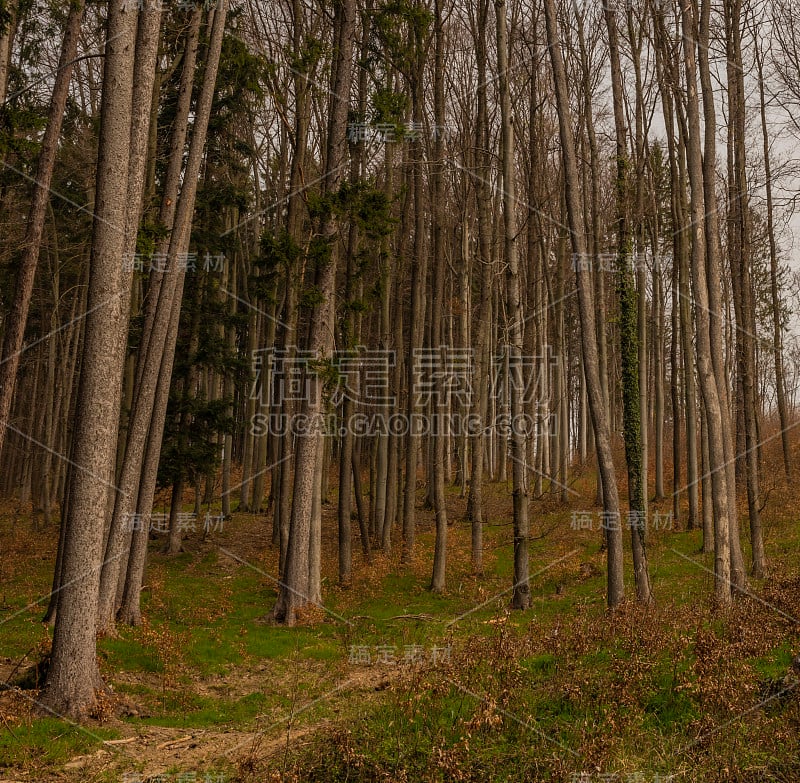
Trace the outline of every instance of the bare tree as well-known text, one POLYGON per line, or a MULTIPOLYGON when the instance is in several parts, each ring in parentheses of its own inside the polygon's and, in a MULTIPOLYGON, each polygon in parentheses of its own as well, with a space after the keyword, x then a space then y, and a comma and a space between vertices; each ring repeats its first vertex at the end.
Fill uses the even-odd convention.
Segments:
POLYGON ((775 225, 772 167, 769 130, 767 120, 767 104, 765 86, 765 56, 762 46, 762 39, 757 28, 761 25, 753 21, 753 28, 751 32, 758 84, 760 121, 763 145, 767 227, 769 246, 770 268, 770 289, 773 332, 773 342, 772 347, 775 377, 775 387, 780 426, 782 451, 786 475, 790 480, 792 473, 792 464, 789 440, 789 415, 786 397, 783 340, 782 305, 779 294, 778 273, 778 256, 775 225))
MULTIPOLYGON (((290 625, 295 624, 298 609, 309 603, 311 526, 312 505, 316 464, 322 444, 322 431, 316 431, 298 438, 295 465, 293 501, 285 568, 273 614, 276 621, 290 625)), ((323 184, 324 195, 333 196, 343 178, 342 170, 347 146, 346 129, 352 73, 352 60, 356 20, 355 0, 341 0, 336 5, 335 25, 334 70, 329 106, 328 135, 323 184)), ((329 339, 333 332, 335 283, 338 254, 335 245, 337 225, 332 215, 328 214, 323 220, 320 233, 331 249, 331 256, 321 273, 318 285, 321 302, 316 307, 311 317, 309 345, 319 348, 323 360, 330 352, 329 339)), ((303 413, 308 421, 318 421, 322 410, 322 380, 315 371, 310 378, 315 390, 309 401, 304 401, 303 413)))
POLYGON ((513 498, 514 567, 511 606, 516 609, 527 609, 531 603, 529 577, 528 544, 529 531, 527 482, 526 435, 522 423, 524 418, 523 397, 525 387, 522 368, 523 334, 523 317, 518 253, 517 249, 516 190, 514 159, 514 130, 509 81, 509 48, 505 0, 495 0, 501 122, 504 248, 504 259, 506 267, 506 313, 508 320, 508 343, 511 407, 511 445, 513 498))
POLYGON ((634 574, 638 600, 647 603, 652 599, 645 544, 646 518, 646 475, 642 469, 646 454, 642 441, 642 412, 640 396, 638 313, 638 300, 645 295, 644 289, 636 293, 631 266, 631 250, 632 238, 626 213, 629 207, 628 182, 630 163, 627 148, 623 88, 615 7, 606 1, 604 9, 608 33, 615 123, 617 170, 616 180, 618 252, 617 261, 617 288, 620 301, 620 327, 624 434, 627 469, 634 574))
POLYGON ((697 337, 697 358, 698 374, 705 407, 709 442, 709 466, 712 476, 714 515, 715 565, 715 597, 720 606, 725 606, 731 603, 730 578, 731 574, 730 553, 728 476, 725 464, 724 419, 727 414, 720 397, 712 356, 712 346, 710 326, 709 285, 719 285, 719 279, 708 281, 706 269, 703 162, 702 158, 699 101, 697 89, 697 66, 695 49, 698 41, 695 15, 690 0, 681 0, 681 16, 686 84, 686 101, 688 126, 687 149, 688 171, 691 188, 692 283, 695 301, 695 321, 697 337))
POLYGON ((599 371, 599 365, 590 271, 583 262, 586 258, 586 242, 580 219, 580 188, 577 165, 577 159, 565 72, 559 39, 557 15, 554 0, 544 0, 548 45, 553 73, 563 159, 568 222, 576 273, 583 359, 600 472, 602 477, 604 509, 608 519, 612 521, 607 530, 608 583, 607 600, 609 607, 616 607, 624 596, 622 532, 619 526, 620 505, 611 447, 608 413, 603 397, 599 371))

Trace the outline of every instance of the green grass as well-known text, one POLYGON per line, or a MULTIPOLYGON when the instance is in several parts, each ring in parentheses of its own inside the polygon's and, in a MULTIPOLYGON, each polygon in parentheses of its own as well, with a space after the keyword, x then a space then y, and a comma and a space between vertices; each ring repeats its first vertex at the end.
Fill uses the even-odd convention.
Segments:
POLYGON ((651 692, 643 699, 643 706, 646 717, 645 726, 651 725, 655 729, 661 732, 685 729, 689 723, 698 716, 697 706, 686 692, 680 689, 679 672, 685 672, 688 666, 687 661, 679 661, 673 668, 668 661, 664 661, 653 674, 651 692))
POLYGON ((0 732, 0 767, 24 763, 33 759, 42 764, 59 764, 77 755, 88 753, 104 741, 119 736, 115 730, 94 727, 90 729, 70 724, 54 718, 40 718, 23 724, 14 726, 13 730, 7 728, 0 732))
MULTIPOLYGON (((653 775, 680 772, 686 781, 800 780, 795 760, 800 716, 793 701, 750 712, 727 731, 720 727, 757 701, 760 682, 783 678, 800 642, 797 630, 764 604, 742 606, 729 618, 715 615, 710 604, 712 555, 700 555, 700 531, 659 533, 650 537, 648 552, 656 603, 647 614, 630 607, 612 619, 604 609, 605 565, 597 531, 570 531, 570 509, 560 508, 536 516, 537 530, 557 526, 554 535, 530 541, 532 610, 508 613, 512 564, 508 524, 485 527, 486 573, 478 579, 469 572, 469 526, 458 519, 452 528, 447 590, 439 596, 427 590, 432 550, 431 526, 419 527, 417 568, 401 567, 397 563, 347 590, 336 589, 333 569, 329 567, 323 590, 328 611, 316 623, 286 629, 264 621, 275 599, 273 552, 252 557, 254 568, 234 563, 208 546, 168 559, 153 549, 143 601, 146 624, 99 641, 102 673, 142 714, 126 719, 129 731, 150 726, 190 729, 279 730, 292 715, 294 726, 324 724, 307 750, 291 748, 287 768, 303 781, 363 783, 376 780, 561 781, 585 770, 653 775), (349 660, 354 648, 392 648, 398 660, 411 645, 422 647, 425 663, 385 689, 335 690, 347 677, 366 672, 378 680, 381 669, 365 670, 349 660), (431 649, 450 645, 453 659, 431 667, 431 649), (765 777, 747 777, 758 768, 765 777)), ((115 732, 90 727, 93 736, 58 720, 36 720, 0 727, 0 760, 16 768, 35 756, 50 771, 74 756, 94 751, 115 732)), ((34 557, 32 569, 17 569, 0 593, 6 613, 17 611, 49 590, 49 563, 34 557)), ((2 626, 4 655, 20 657, 50 637, 38 621, 45 607, 37 604, 2 626)), ((771 528, 770 558, 785 557, 794 575, 800 540, 795 521, 771 528)), ((242 776, 246 783, 268 780, 277 763, 268 759, 242 776)), ((264 521, 242 515, 233 521, 233 530, 253 530, 264 521)), ((629 561, 626 575, 628 594, 634 593, 629 561)))
POLYGON ((135 629, 121 629, 119 638, 101 639, 98 645, 98 651, 101 659, 105 659, 107 666, 115 670, 121 671, 158 673, 164 671, 164 663, 157 649, 154 645, 142 642, 140 635, 135 629))
POLYGON ((785 676, 790 667, 793 656, 791 645, 787 642, 778 646, 765 656, 751 659, 750 663, 755 671, 764 679, 771 679, 776 680, 785 676))
POLYGON ((194 696, 183 694, 172 694, 160 700, 160 709, 150 716, 132 721, 134 723, 182 728, 214 728, 235 727, 243 730, 247 729, 255 718, 271 706, 270 698, 260 693, 253 693, 239 699, 233 700, 194 696))

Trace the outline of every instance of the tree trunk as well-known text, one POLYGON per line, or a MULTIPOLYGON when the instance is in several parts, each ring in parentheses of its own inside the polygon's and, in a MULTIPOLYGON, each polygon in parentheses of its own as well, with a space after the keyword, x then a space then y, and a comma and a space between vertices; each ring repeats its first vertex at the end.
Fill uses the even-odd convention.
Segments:
POLYGON ((430 350, 439 354, 443 363, 437 371, 431 409, 434 415, 431 429, 432 449, 433 504, 435 513, 435 533, 434 556, 431 588, 432 592, 442 592, 445 587, 447 548, 447 517, 445 495, 445 444, 448 434, 445 427, 446 413, 446 393, 443 370, 447 365, 446 349, 440 351, 440 346, 444 345, 442 322, 445 294, 445 259, 444 226, 445 219, 444 156, 445 103, 444 90, 444 34, 442 16, 442 0, 434 0, 434 113, 435 131, 431 177, 433 208, 432 243, 433 285, 430 350))
MULTIPOLYGON (((630 512, 628 520, 631 528, 634 575, 638 601, 648 603, 652 599, 645 544, 646 522, 646 489, 643 462, 646 457, 643 447, 639 365, 640 357, 639 313, 631 261, 632 239, 627 217, 628 203, 628 170, 630 165, 627 148, 622 77, 615 10, 606 4, 605 14, 609 40, 616 139, 617 169, 616 182, 618 251, 617 264, 618 293, 620 302, 620 324, 624 434, 630 512)), ((639 290, 639 297, 644 297, 645 291, 639 290)))
MULTIPOLYGON (((131 413, 129 431, 120 478, 120 490, 115 506, 106 548, 106 558, 101 579, 100 613, 99 620, 102 629, 113 626, 115 610, 112 585, 116 585, 119 575, 121 548, 124 542, 124 534, 136 506, 148 433, 151 428, 155 397, 170 325, 173 303, 182 299, 186 265, 179 264, 178 259, 185 258, 189 245, 192 219, 208 124, 210 118, 227 12, 227 0, 219 0, 214 12, 202 89, 198 99, 192 137, 172 232, 169 239, 167 271, 161 282, 149 339, 138 374, 140 378, 131 413)), ((143 121, 138 144, 134 144, 137 178, 143 181, 145 144, 148 128, 143 121)), ((158 33, 156 24, 155 38, 140 34, 140 41, 144 42, 142 56, 152 55, 154 65, 158 33)), ((148 120, 152 81, 142 89, 142 107, 147 107, 148 120)))
POLYGON ((733 143, 733 171, 729 177, 730 209, 733 220, 733 233, 738 237, 729 236, 729 247, 731 251, 731 282, 739 288, 737 323, 737 348, 740 358, 740 374, 743 392, 743 408, 745 431, 745 456, 747 493, 752 552, 752 573, 756 578, 763 577, 766 567, 760 512, 759 467, 755 346, 757 340, 753 290, 751 276, 751 219, 747 178, 745 96, 741 44, 741 0, 726 0, 725 9, 728 62, 727 66, 730 126, 733 143))
POLYGON ((753 36, 754 40, 754 53, 758 73, 760 117, 763 145, 767 226, 770 256, 770 286, 773 339, 772 349, 775 375, 776 396, 779 418, 784 467, 787 479, 791 479, 792 465, 789 437, 789 417, 786 398, 784 361, 783 354, 783 328, 782 319, 783 309, 779 293, 778 274, 778 257, 774 219, 773 192, 770 144, 767 120, 764 73, 764 55, 761 49, 760 35, 756 32, 753 36))
MULTIPOLYGON (((281 581, 273 616, 277 622, 292 625, 296 622, 298 610, 309 602, 309 559, 313 492, 316 463, 322 444, 322 432, 312 432, 298 437, 295 459, 294 491, 285 568, 281 581)), ((332 196, 340 186, 347 144, 347 118, 352 72, 352 59, 356 19, 355 0, 341 0, 336 7, 333 88, 330 94, 327 148, 322 189, 326 196, 332 196)), ((318 285, 321 303, 315 307, 311 317, 309 345, 320 349, 320 359, 327 359, 330 351, 329 338, 333 331, 335 283, 338 251, 335 243, 337 224, 329 213, 322 221, 319 234, 331 249, 330 259, 319 274, 318 285)), ((303 405, 303 413, 307 421, 319 423, 322 411, 322 385, 320 376, 312 371, 309 380, 313 389, 303 405)))
POLYGON ((7 15, 7 20, 0 33, 0 104, 6 102, 9 75, 13 44, 14 35, 16 27, 17 6, 18 4, 17 0, 9 0, 4 4, 7 15))
MULTIPOLYGON (((16 280, 12 308, 5 321, 0 369, 0 453, 2 453, 12 403, 27 319, 38 263, 55 161, 78 44, 85 5, 84 0, 78 0, 70 5, 49 109, 48 118, 39 156, 32 199, 27 218, 23 251, 16 280)), ((4 43, 10 46, 10 34, 7 30, 0 38, 0 102, 4 101, 7 72, 7 56, 3 50, 4 43)))
MULTIPOLYGON (((404 500, 403 505, 403 539, 401 562, 407 562, 413 556, 416 534, 415 508, 416 502, 417 467, 420 439, 415 426, 419 412, 418 393, 416 378, 418 357, 423 344, 423 330, 425 318, 425 283, 427 276, 427 262, 423 236, 425 219, 423 197, 423 183, 421 146, 419 140, 411 140, 411 162, 414 197, 414 242, 411 275, 411 303, 407 376, 407 410, 409 426, 406 440, 404 500)), ((421 91, 415 84, 413 88, 414 98, 414 123, 421 123, 422 100, 420 95, 421 91)))
MULTIPOLYGON (((687 109, 688 135, 686 141, 689 179, 691 188, 692 278, 695 302, 695 321, 697 336, 697 356, 698 374, 705 407, 709 441, 709 453, 714 510, 715 536, 715 599, 721 607, 731 604, 730 578, 731 574, 728 483, 725 464, 724 421, 727 413, 720 395, 711 351, 722 346, 712 344, 709 299, 709 288, 720 283, 719 278, 706 279, 705 210, 709 206, 705 201, 696 57, 697 35, 691 0, 681 0, 681 17, 683 37, 683 50, 687 87, 687 109)), ((713 315, 720 317, 717 310, 713 315)))
POLYGON ((559 40, 555 0, 544 0, 548 46, 554 78, 564 169, 568 218, 575 264, 583 356, 590 407, 603 489, 604 508, 607 520, 608 562, 608 587, 607 600, 609 607, 615 608, 624 598, 622 533, 619 524, 619 500, 611 446, 609 421, 600 378, 595 317, 593 306, 590 271, 580 262, 586 258, 585 236, 580 223, 580 189, 566 75, 559 40))
MULTIPOLYGON (((725 340, 723 336, 724 312, 721 301, 723 286, 719 221, 717 204, 716 149, 716 106, 709 63, 709 39, 711 0, 702 0, 697 40, 698 62, 702 93, 705 139, 702 157, 702 169, 704 189, 704 217, 709 315, 711 357, 722 409, 721 423, 728 488, 727 508, 731 583, 738 588, 745 588, 746 576, 740 543, 735 474, 735 450, 730 412, 728 381, 729 375, 725 366, 725 340)), ((709 425, 710 447, 714 451, 713 439, 709 425)), ((696 309, 701 306, 696 298, 696 309)))
POLYGON ((467 515, 471 522, 471 550, 472 568, 477 575, 483 572, 483 494, 485 450, 486 446, 484 432, 488 408, 487 382, 490 326, 491 293, 493 284, 493 272, 491 240, 491 221, 489 211, 488 184, 491 162, 490 157, 486 74, 487 62, 486 30, 488 23, 489 0, 478 0, 477 24, 471 25, 475 48, 478 84, 476 94, 476 170, 474 181, 478 226, 478 258, 480 291, 475 334, 475 345, 473 387, 473 414, 477 415, 477 434, 472 435, 471 463, 467 515))
POLYGON ((62 569, 62 586, 59 597, 50 664, 41 700, 44 707, 64 716, 79 718, 86 716, 94 704, 97 690, 102 687, 96 654, 96 636, 99 577, 103 553, 104 517, 117 439, 131 276, 120 262, 123 256, 128 197, 128 177, 137 12, 122 0, 111 1, 108 14, 96 190, 87 313, 73 447, 73 461, 79 467, 72 473, 62 569))
POLYGON ((506 268, 506 315, 508 322, 510 365, 511 422, 511 446, 513 494, 513 544, 514 562, 511 607, 515 609, 527 609, 531 603, 529 576, 528 540, 529 536, 528 501, 526 467, 526 433, 523 427, 524 412, 523 397, 525 387, 522 364, 524 318, 522 309, 519 274, 519 264, 516 241, 517 228, 516 215, 516 186, 514 168, 514 132, 509 80, 509 47, 505 0, 494 0, 497 23, 497 48, 501 118, 501 145, 504 233, 504 252, 506 268))

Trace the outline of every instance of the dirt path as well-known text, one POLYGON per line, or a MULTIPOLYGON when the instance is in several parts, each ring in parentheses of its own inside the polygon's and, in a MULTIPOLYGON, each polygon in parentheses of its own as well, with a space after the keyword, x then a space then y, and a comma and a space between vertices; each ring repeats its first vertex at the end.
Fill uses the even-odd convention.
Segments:
POLYGON ((136 725, 117 719, 108 720, 104 725, 116 729, 120 738, 105 741, 101 747, 91 753, 73 757, 57 771, 31 771, 19 768, 0 769, 0 781, 11 783, 34 783, 117 781, 124 783, 197 783, 227 783, 232 780, 234 770, 254 759, 263 764, 273 759, 278 768, 284 752, 333 724, 341 702, 351 699, 355 692, 361 701, 372 697, 403 676, 402 670, 374 667, 355 668, 322 695, 307 702, 298 703, 291 711, 278 715, 262 715, 250 731, 180 728, 152 725, 136 725), (324 703, 329 717, 305 722, 309 710, 324 703))

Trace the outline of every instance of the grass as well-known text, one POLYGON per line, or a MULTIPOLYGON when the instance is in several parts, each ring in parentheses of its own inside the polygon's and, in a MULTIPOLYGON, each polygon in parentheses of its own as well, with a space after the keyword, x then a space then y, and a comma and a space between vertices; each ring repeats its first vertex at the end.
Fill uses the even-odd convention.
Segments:
POLYGON ((237 700, 225 699, 217 699, 187 694, 172 694, 161 702, 159 710, 154 715, 131 722, 140 724, 183 728, 221 728, 230 727, 247 728, 257 716, 270 706, 270 700, 262 693, 252 693, 237 700))
POLYGON ((41 764, 50 765, 59 765, 75 756, 89 752, 97 747, 105 740, 117 737, 118 733, 114 730, 94 726, 89 734, 84 728, 69 724, 54 718, 40 718, 14 726, 13 730, 8 728, 0 734, 0 767, 22 764, 34 758, 41 764))
MULTIPOLYGON (((469 781, 572 780, 577 773, 639 775, 647 782, 668 774, 687 781, 798 780, 798 700, 782 697, 759 707, 764 689, 785 676, 800 644, 800 624, 789 619, 797 608, 799 529, 776 496, 782 512, 769 519, 767 548, 774 567, 771 580, 751 585, 762 601, 742 598, 726 616, 715 613, 710 603, 712 556, 700 554, 700 531, 655 531, 647 548, 656 603, 646 610, 629 603, 612 616, 604 609, 605 565, 598 532, 570 528, 571 510, 548 499, 536 505, 530 546, 532 609, 526 612, 507 612, 512 567, 507 489, 493 485, 486 489, 490 523, 485 530, 485 573, 479 578, 470 572, 469 525, 461 520, 464 500, 448 492, 451 519, 447 591, 436 595, 427 590, 432 558, 431 514, 420 509, 416 558, 405 566, 378 553, 369 567, 356 554, 355 583, 346 591, 336 586, 335 507, 325 508, 324 596, 326 608, 291 630, 272 626, 265 618, 275 599, 276 554, 265 543, 263 519, 238 514, 216 541, 188 540, 186 553, 171 559, 152 549, 143 601, 145 624, 99 641, 100 670, 135 713, 81 730, 62 721, 32 717, 18 704, 0 696, 0 761, 16 775, 36 758, 37 779, 116 780, 107 768, 65 774, 66 761, 98 750, 105 739, 160 730, 265 732, 264 739, 312 727, 310 739, 288 745, 288 753, 254 749, 226 779, 246 781, 469 781), (248 565, 229 558, 222 549, 236 552, 248 565)), ((0 544, 13 554, 2 563, 3 654, 9 668, 27 654, 26 666, 49 644, 50 631, 39 623, 44 606, 34 602, 48 592, 56 531, 32 534, 25 519, 0 518, 0 544)), ((630 563, 626 581, 632 593, 630 563)))

